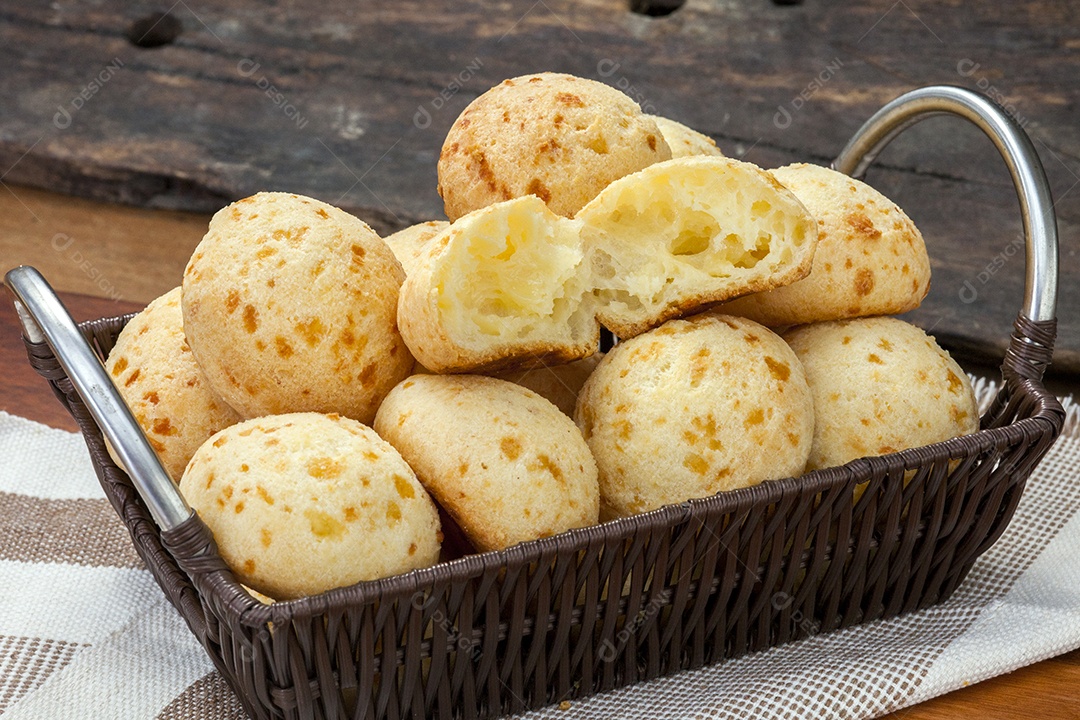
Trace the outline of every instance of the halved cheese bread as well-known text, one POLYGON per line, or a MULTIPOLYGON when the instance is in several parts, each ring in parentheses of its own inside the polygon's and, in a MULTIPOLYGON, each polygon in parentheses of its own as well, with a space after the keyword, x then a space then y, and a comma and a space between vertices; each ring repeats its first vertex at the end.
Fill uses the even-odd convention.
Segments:
POLYGON ((632 337, 673 318, 695 312, 720 301, 789 284, 809 274, 817 238, 817 224, 797 198, 770 175, 754 165, 723 157, 691 156, 658 163, 613 182, 575 215, 582 223, 582 237, 591 254, 593 285, 599 301, 598 320, 622 339, 632 337))
POLYGON ((421 365, 435 373, 479 371, 567 362, 589 356, 598 350, 599 332, 591 290, 590 268, 579 232, 580 223, 554 214, 538 197, 529 195, 485 207, 464 216, 429 241, 429 246, 403 284, 398 305, 398 325, 405 342, 421 365))

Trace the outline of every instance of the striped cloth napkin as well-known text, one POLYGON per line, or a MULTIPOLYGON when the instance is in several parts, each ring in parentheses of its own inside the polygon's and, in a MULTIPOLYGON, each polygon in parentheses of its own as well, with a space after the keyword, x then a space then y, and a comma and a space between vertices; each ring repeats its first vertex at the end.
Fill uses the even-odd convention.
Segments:
MULTIPOLYGON (((127 532, 103 496, 80 437, 0 412, 0 579, 0 712, 6 720, 51 718, 231 720, 245 717, 238 703, 131 548, 127 532)), ((713 666, 531 713, 525 717, 567 720, 612 718, 875 717, 1080 646, 1080 474, 1080 433, 1076 407, 1070 407, 1066 432, 1032 476, 1009 530, 978 562, 968 578, 949 601, 922 612, 818 636, 713 666)), ((985 402, 997 388, 979 380, 976 391, 985 402)))

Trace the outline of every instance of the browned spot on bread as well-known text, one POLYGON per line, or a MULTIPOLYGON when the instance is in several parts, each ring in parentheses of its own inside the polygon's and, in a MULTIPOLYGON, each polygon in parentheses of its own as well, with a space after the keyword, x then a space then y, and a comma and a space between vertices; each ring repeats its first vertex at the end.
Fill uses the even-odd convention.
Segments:
POLYGON ((347 522, 355 522, 358 518, 358 514, 356 508, 351 506, 347 506, 349 507, 344 508, 343 513, 344 517, 347 522))
POLYGON ((155 391, 150 391, 145 393, 143 397, 144 400, 149 402, 152 404, 159 404, 159 394, 155 391))
POLYGON ((892 343, 885 338, 881 337, 877 346, 886 351, 892 351, 893 347, 892 343))
POLYGON ((205 488, 208 489, 212 486, 215 476, 213 472, 209 472, 207 476, 205 488))
POLYGON ((514 461, 520 456, 522 448, 520 442, 517 438, 506 436, 501 439, 500 444, 500 448, 502 452, 510 461, 514 461))
POLYGON ((655 152, 657 147, 656 137, 652 134, 648 134, 646 140, 646 141, 651 151, 655 152))
POLYGON ((851 258, 850 257, 845 260, 845 264, 844 265, 845 269, 851 269, 853 266, 853 262, 851 258))
POLYGON ((947 379, 949 386, 949 391, 954 394, 959 392, 963 386, 963 382, 952 370, 948 370, 948 375, 947 379))
POLYGON ((758 336, 751 333, 746 333, 743 338, 746 343, 752 345, 760 343, 760 339, 758 336))
POLYGON ((299 244, 304 238, 309 229, 308 225, 298 228, 280 229, 274 230, 272 234, 273 239, 278 240, 285 240, 293 244, 299 244))
POLYGON ((871 422, 870 418, 862 418, 861 417, 860 422, 863 426, 870 426, 871 422))
POLYGON ((221 436, 215 440, 212 444, 215 447, 220 447, 224 445, 228 440, 228 436, 221 436))
POLYGON ((118 376, 127 368, 129 363, 126 357, 120 356, 116 361, 113 367, 112 372, 112 376, 118 376))
POLYGON ((875 364, 884 364, 881 358, 877 354, 873 353, 868 355, 868 362, 875 364))
POLYGON ((964 420, 968 417, 968 413, 959 407, 954 405, 950 409, 951 418, 956 425, 962 424, 964 420))
POLYGON ((536 461, 527 467, 531 470, 538 470, 542 469, 547 471, 558 483, 565 483, 565 477, 561 468, 551 460, 547 454, 542 453, 537 455, 536 461))
POLYGON ((332 458, 326 456, 322 456, 308 460, 307 467, 307 471, 310 476, 323 479, 329 479, 338 477, 344 472, 345 464, 332 458))
POLYGON ((366 253, 363 247, 357 244, 354 244, 351 246, 352 260, 355 263, 360 263, 364 257, 365 257, 366 253))
POLYGON ((321 538, 336 539, 341 537, 344 533, 346 528, 342 522, 323 511, 314 509, 308 509, 304 511, 304 515, 308 522, 311 533, 316 537, 321 538))
POLYGON ((239 514, 243 512, 245 508, 245 504, 244 501, 238 501, 234 508, 235 514, 239 514))
POLYGON ((560 92, 555 96, 556 101, 565 105, 572 107, 577 107, 581 108, 585 107, 585 103, 578 95, 565 92, 560 92))
POLYGON ((620 420, 613 423, 613 427, 619 430, 619 436, 623 439, 629 439, 633 426, 631 422, 627 420, 620 420))
POLYGON ((417 550, 417 545, 414 543, 410 543, 410 545, 408 549, 408 553, 410 556, 415 554, 417 550))
POLYGON ((797 447, 800 442, 800 437, 796 433, 788 432, 787 435, 789 442, 793 447, 797 447))
POLYGON ((533 178, 529 183, 526 189, 527 193, 535 195, 545 202, 549 202, 551 199, 551 191, 537 178, 533 178))
POLYGON ((779 381, 787 381, 790 375, 790 367, 785 363, 767 355, 763 360, 769 369, 771 375, 779 381))
POLYGON ((357 341, 353 332, 350 328, 347 328, 341 332, 341 341, 344 345, 349 346, 353 345, 357 341))
POLYGON ((389 501, 387 505, 386 516, 387 520, 393 523, 400 521, 402 516, 400 508, 397 503, 393 501, 389 501))
POLYGON ((685 455, 683 462, 683 466, 695 473, 699 475, 705 475, 709 468, 708 462, 701 456, 695 453, 690 453, 685 455))
POLYGON ((276 504, 274 499, 263 486, 257 484, 256 489, 256 493, 260 499, 264 501, 267 505, 272 505, 276 504))
POLYGON ((469 462, 462 462, 458 468, 458 472, 460 476, 464 476, 468 472, 469 466, 469 462))
POLYGON ((275 337, 275 346, 278 355, 283 358, 288 358, 294 354, 294 350, 290 343, 281 335, 275 337))
POLYGON ((136 368, 129 376, 125 382, 125 386, 130 386, 137 381, 141 373, 140 369, 136 368))
POLYGON ((375 382, 375 376, 377 369, 376 365, 373 363, 364 367, 358 377, 358 379, 364 388, 368 388, 374 386, 375 382))
POLYGON ((398 475, 394 475, 394 479, 395 487, 400 497, 404 499, 410 499, 415 498, 415 492, 412 486, 405 477, 398 475))
POLYGON ((747 429, 753 426, 763 424, 765 415, 763 408, 756 408, 747 415, 743 425, 747 429))
POLYGON ((363 457, 368 460, 375 461, 379 459, 381 455, 370 450, 365 450, 363 453, 363 457))
POLYGON ((245 329, 248 333, 254 333, 258 327, 258 311, 251 305, 249 304, 244 306, 243 317, 243 321, 245 329))
POLYGON ((858 296, 867 296, 873 289, 875 284, 873 271, 868 268, 863 268, 856 272, 854 283, 854 287, 855 291, 858 296))
POLYGON ((322 218, 325 219, 329 219, 329 215, 328 214, 324 209, 320 208, 316 209, 316 214, 322 218))
POLYGON ((168 417, 155 420, 152 426, 152 430, 155 434, 168 436, 177 434, 178 430, 171 425, 171 421, 168 417))
POLYGON ((231 313, 235 311, 239 305, 240 299, 239 291, 231 290, 227 294, 225 307, 227 312, 231 313))
POLYGON ((322 340, 326 334, 327 330, 325 326, 320 319, 316 317, 306 322, 302 321, 295 324, 295 329, 310 347, 313 347, 322 340))
POLYGON ((270 529, 264 527, 261 530, 260 535, 261 543, 264 548, 268 548, 271 544, 272 540, 272 533, 270 529))
POLYGON ((270 438, 265 441, 264 446, 271 447, 277 445, 280 441, 276 438, 270 438))
POLYGON ((875 240, 881 237, 881 233, 874 225, 871 219, 861 212, 851 213, 845 218, 846 223, 857 233, 869 240, 875 240))
POLYGON ((266 247, 259 249, 256 253, 256 258, 261 259, 268 257, 277 253, 277 249, 273 247, 266 247))
POLYGON ((242 564, 242 568, 243 572, 251 576, 255 571, 256 566, 254 560, 250 559, 246 559, 242 564))

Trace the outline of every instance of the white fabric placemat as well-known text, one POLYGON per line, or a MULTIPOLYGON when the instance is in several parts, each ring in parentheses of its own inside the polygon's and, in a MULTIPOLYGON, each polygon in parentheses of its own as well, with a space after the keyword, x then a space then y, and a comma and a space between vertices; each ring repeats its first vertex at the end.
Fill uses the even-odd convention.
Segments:
MULTIPOLYGON (((818 636, 716 665, 574 702, 567 708, 551 707, 523 716, 564 720, 626 718, 873 718, 1080 646, 1080 440, 1076 407, 1070 406, 1066 432, 1030 478, 1023 499, 1006 533, 978 562, 951 600, 925 611, 818 636)), ((6 720, 51 718, 233 720, 245 717, 238 703, 132 549, 126 531, 101 493, 81 437, 0 412, 0 554, 0 712, 6 720)), ((985 403, 996 388, 979 380, 976 391, 985 403)))

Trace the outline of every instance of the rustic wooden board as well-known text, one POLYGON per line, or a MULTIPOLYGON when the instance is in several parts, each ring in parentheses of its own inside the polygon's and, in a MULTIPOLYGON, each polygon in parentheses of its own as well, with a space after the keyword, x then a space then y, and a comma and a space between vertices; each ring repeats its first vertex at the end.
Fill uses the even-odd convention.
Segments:
MULTIPOLYGON (((1080 135, 1075 128, 1080 71, 1080 27, 1072 4, 1030 0, 1011 4, 880 0, 858 4, 831 4, 818 0, 788 7, 760 0, 692 0, 669 16, 653 18, 631 13, 625 0, 553 0, 356 2, 329 0, 311 6, 243 0, 179 1, 146 39, 168 40, 170 23, 180 32, 171 43, 151 48, 136 47, 127 37, 133 23, 165 8, 140 2, 59 0, 48 4, 4 4, 0 15, 0 177, 9 193, 14 182, 145 206, 207 211, 260 189, 289 189, 343 205, 384 231, 442 215, 435 187, 435 163, 446 129, 469 100, 505 77, 548 69, 599 79, 624 89, 650 111, 674 117, 713 135, 727 153, 770 167, 797 160, 828 163, 859 124, 884 102, 915 86, 946 82, 981 89, 1008 103, 1035 139, 1057 197, 1063 252, 1058 371, 1080 372, 1080 261, 1075 250, 1080 232, 1080 135)), ((965 352, 991 363, 1002 355, 1023 288, 1023 262, 1016 246, 1020 214, 1004 167, 989 142, 959 120, 934 119, 912 130, 886 151, 868 179, 907 209, 928 238, 935 270, 931 296, 912 318, 965 352)))

